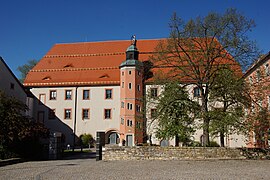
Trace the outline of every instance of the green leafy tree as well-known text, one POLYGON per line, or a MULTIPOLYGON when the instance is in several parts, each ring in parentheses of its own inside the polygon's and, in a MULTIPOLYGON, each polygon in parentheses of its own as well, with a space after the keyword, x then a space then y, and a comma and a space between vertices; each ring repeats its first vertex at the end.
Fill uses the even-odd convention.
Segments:
POLYGON ((216 78, 216 73, 222 65, 227 64, 234 66, 234 70, 240 71, 239 63, 244 69, 258 56, 259 52, 254 42, 249 39, 248 32, 255 26, 253 20, 247 18, 234 9, 228 9, 224 14, 210 13, 204 17, 198 17, 185 22, 175 14, 172 17, 170 25, 171 31, 169 38, 158 45, 156 49, 158 53, 154 54, 152 58, 156 67, 163 68, 170 68, 171 70, 167 73, 166 78, 169 79, 168 76, 181 79, 182 83, 188 82, 195 85, 200 89, 201 95, 202 126, 203 130, 203 145, 205 146, 209 145, 209 126, 210 122, 209 111, 209 96, 210 90, 216 78))
POLYGON ((199 108, 199 104, 189 99, 188 93, 185 90, 178 82, 171 82, 166 84, 162 93, 158 98, 157 110, 157 114, 156 118, 158 123, 157 136, 158 138, 165 139, 175 138, 175 142, 176 146, 179 146, 179 142, 183 142, 183 145, 186 145, 190 141, 190 137, 194 134, 194 120, 198 112, 199 108))
POLYGON ((86 133, 80 136, 80 138, 81 142, 83 146, 88 146, 90 150, 91 145, 92 146, 93 146, 94 142, 93 136, 90 134, 86 134, 86 133))
POLYGON ((219 70, 213 83, 210 90, 210 101, 212 104, 209 114, 211 119, 210 126, 210 131, 212 135, 219 135, 220 139, 220 145, 224 148, 224 140, 225 136, 235 132, 239 133, 245 131, 244 113, 243 111, 244 107, 248 106, 250 99, 247 93, 248 91, 247 87, 245 83, 244 79, 240 78, 227 66, 225 66, 224 69, 219 70))
POLYGON ((40 61, 34 59, 32 60, 30 60, 25 64, 21 66, 18 66, 17 70, 20 72, 20 79, 19 79, 22 84, 24 80, 25 80, 26 76, 31 69, 40 61))
POLYGON ((1 158, 5 158, 5 154, 13 152, 24 157, 36 158, 41 152, 41 145, 39 142, 40 138, 47 138, 49 134, 49 129, 45 128, 43 124, 38 124, 33 121, 28 117, 24 115, 26 110, 28 109, 26 105, 20 101, 13 97, 6 96, 1 90, 0 92, 0 140, 1 158))

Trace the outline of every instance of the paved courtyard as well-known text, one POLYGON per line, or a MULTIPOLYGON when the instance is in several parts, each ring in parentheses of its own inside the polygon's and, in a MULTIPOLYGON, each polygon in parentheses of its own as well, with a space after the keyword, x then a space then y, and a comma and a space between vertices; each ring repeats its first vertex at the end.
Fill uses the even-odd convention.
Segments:
POLYGON ((9 179, 32 179, 36 180, 49 179, 118 179, 270 179, 270 160, 264 160, 259 161, 253 160, 230 160, 196 161, 110 161, 97 161, 93 158, 85 158, 83 159, 71 158, 66 160, 44 161, 34 161, 21 163, 0 167, 0 179, 6 180, 9 179))

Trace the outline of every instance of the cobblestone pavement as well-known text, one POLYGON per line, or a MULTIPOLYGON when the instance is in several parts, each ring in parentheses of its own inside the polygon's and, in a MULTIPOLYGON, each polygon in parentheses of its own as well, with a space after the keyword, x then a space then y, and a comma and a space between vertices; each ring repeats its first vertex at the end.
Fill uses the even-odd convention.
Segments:
POLYGON ((92 158, 93 159, 76 159, 47 161, 34 161, 21 163, 0 167, 0 179, 32 179, 36 180, 49 179, 103 179, 178 179, 270 179, 270 160, 264 160, 259 161, 253 160, 222 160, 200 161, 120 161, 100 161, 96 162, 96 160, 92 158))

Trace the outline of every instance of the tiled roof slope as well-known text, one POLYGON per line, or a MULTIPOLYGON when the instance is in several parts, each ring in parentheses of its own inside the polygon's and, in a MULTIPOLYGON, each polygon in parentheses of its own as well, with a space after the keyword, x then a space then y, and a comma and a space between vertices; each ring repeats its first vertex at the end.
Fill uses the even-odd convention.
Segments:
MULTIPOLYGON (((126 58, 125 52, 132 42, 129 40, 123 40, 121 41, 114 41, 94 42, 80 43, 58 44, 54 45, 52 48, 28 74, 24 82, 25 86, 33 87, 48 86, 73 86, 96 85, 120 85, 120 75, 119 66, 126 58)), ((151 56, 155 50, 156 47, 160 41, 165 41, 165 39, 157 39, 153 40, 137 40, 137 47, 139 51, 139 60, 144 61, 149 60, 149 56, 151 56)), ((161 70, 163 75, 173 71, 169 68, 154 68, 153 70, 155 74, 159 74, 161 70)), ((183 81, 190 81, 192 80, 184 78, 183 81)), ((240 65, 236 68, 240 70, 240 65)), ((223 62, 227 64, 231 62, 223 62)))
MULTIPOLYGON (((127 40, 122 41, 116 41, 94 42, 81 43, 59 44, 54 45, 52 48, 28 74, 23 85, 32 87, 39 86, 69 86, 76 85, 80 86, 87 85, 116 85, 120 84, 120 77, 119 66, 126 58, 125 51, 130 45, 131 41, 127 40)), ((155 48, 160 41, 160 39, 155 40, 140 40, 137 42, 137 46, 140 52, 139 59, 142 61, 148 60, 149 55, 153 52, 155 48)))

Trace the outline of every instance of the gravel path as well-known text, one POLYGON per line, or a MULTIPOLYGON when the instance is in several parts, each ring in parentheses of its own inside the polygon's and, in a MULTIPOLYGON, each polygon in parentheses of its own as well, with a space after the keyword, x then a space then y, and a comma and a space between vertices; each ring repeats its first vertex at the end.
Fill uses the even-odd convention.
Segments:
POLYGON ((32 179, 36 180, 49 179, 103 179, 179 179, 270 179, 270 160, 264 160, 260 161, 252 160, 230 160, 196 161, 116 161, 100 161, 96 162, 95 159, 73 159, 69 160, 45 161, 35 161, 22 163, 0 167, 0 179, 6 180, 9 179, 32 179))

